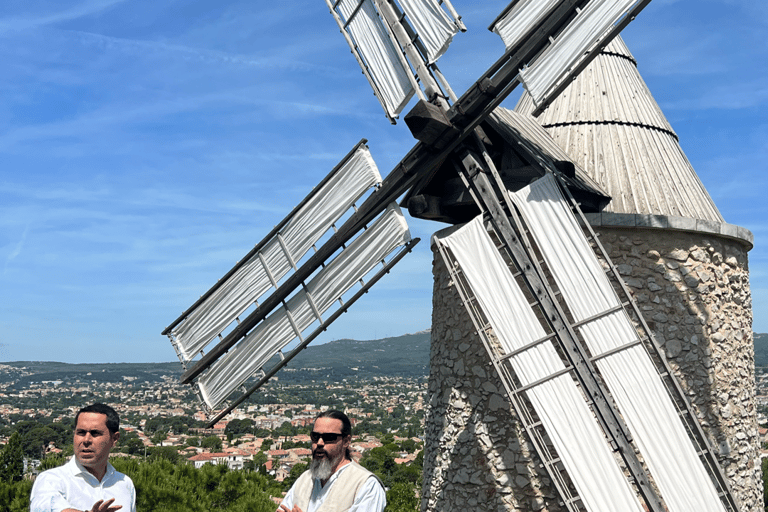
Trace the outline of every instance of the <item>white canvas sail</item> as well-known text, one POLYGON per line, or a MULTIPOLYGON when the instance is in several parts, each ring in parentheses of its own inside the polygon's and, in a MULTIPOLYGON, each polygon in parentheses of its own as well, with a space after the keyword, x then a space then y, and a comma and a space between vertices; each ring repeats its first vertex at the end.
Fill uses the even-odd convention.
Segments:
POLYGON ((313 193, 307 202, 286 221, 282 229, 270 239, 264 241, 261 250, 250 258, 209 296, 186 316, 183 321, 172 330, 170 335, 182 360, 186 362, 191 360, 244 311, 273 286, 272 279, 279 281, 291 271, 293 262, 298 262, 346 211, 374 185, 381 182, 380 173, 366 145, 360 145, 329 180, 313 193))
POLYGON ((411 239, 407 224, 398 207, 393 202, 383 215, 331 261, 304 287, 260 323, 242 340, 201 374, 197 382, 203 398, 210 407, 215 408, 278 352, 319 319, 315 312, 324 313, 348 290, 388 255, 411 239))
POLYGON ((721 512, 725 510, 716 490, 689 437, 675 407, 644 347, 638 343, 638 333, 624 310, 605 273, 567 205, 551 174, 512 194, 512 200, 519 208, 576 322, 597 318, 584 324, 580 330, 593 357, 603 356, 595 362, 631 432, 670 512, 708 511, 721 512), (605 314, 615 308, 620 310, 605 314))
POLYGON ((404 66, 400 49, 394 44, 384 24, 371 0, 341 0, 337 8, 343 22, 347 24, 346 28, 354 43, 353 51, 357 51, 373 82, 374 88, 378 90, 377 94, 389 117, 394 118, 398 116, 415 92, 410 75, 411 71, 404 66))
MULTIPOLYGON (((509 363, 523 386, 540 383, 529 389, 526 393, 587 509, 592 512, 641 512, 642 508, 636 495, 616 461, 604 435, 572 376, 568 373, 551 378, 566 367, 552 343, 548 341, 529 348, 509 358, 509 363)), ((545 331, 484 227, 479 216, 469 223, 445 236, 435 236, 434 241, 449 248, 459 265, 479 306, 493 330, 494 335, 507 354, 512 353, 545 336, 545 331)))
POLYGON ((457 23, 447 14, 436 0, 398 0, 419 38, 423 43, 427 51, 427 65, 436 62, 446 51, 453 37, 459 30, 457 23))

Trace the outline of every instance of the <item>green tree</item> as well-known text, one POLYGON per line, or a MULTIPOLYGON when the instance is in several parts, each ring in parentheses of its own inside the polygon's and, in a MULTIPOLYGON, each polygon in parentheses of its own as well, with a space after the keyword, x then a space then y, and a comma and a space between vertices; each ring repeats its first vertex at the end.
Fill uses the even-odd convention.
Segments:
POLYGON ((19 433, 24 454, 30 458, 42 458, 45 450, 49 443, 53 443, 60 448, 64 448, 71 445, 72 439, 72 427, 66 424, 56 422, 43 425, 35 421, 24 421, 18 423, 16 431, 19 433))
POLYGON ((259 471, 266 475, 266 469, 265 465, 268 460, 267 455, 262 451, 257 452, 251 460, 246 461, 245 466, 247 470, 254 471, 259 471))
POLYGON ((404 451, 408 453, 412 453, 416 450, 417 446, 417 443, 412 439, 406 439, 400 443, 400 447, 402 451, 404 451))
POLYGON ((385 486, 389 487, 389 480, 397 465, 394 460, 393 453, 385 447, 376 447, 367 452, 360 461, 360 464, 370 471, 374 473, 384 482, 385 486))
POLYGON ((128 475, 134 482, 137 492, 137 509, 143 512, 274 512, 275 506, 269 495, 280 495, 280 487, 273 480, 256 473, 248 473, 228 470, 226 466, 206 465, 199 469, 187 464, 175 464, 163 459, 154 459, 146 461, 119 459, 113 461, 116 469, 128 475))
POLYGON ((140 444, 141 443, 140 439, 137 433, 133 431, 127 431, 120 427, 120 437, 118 442, 115 448, 115 450, 125 453, 133 453, 128 450, 128 446, 133 442, 138 440, 140 444))
POLYGON ((30 496, 32 484, 31 480, 23 480, 12 482, 0 479, 0 510, 7 512, 28 512, 30 505, 30 496))
POLYGON ((123 444, 121 439, 122 451, 131 455, 140 455, 144 454, 145 447, 142 441, 137 437, 129 440, 123 444))
POLYGON ((286 421, 282 423, 282 425, 275 430, 274 433, 281 437, 291 437, 296 435, 299 433, 299 429, 291 424, 290 422, 286 421))
POLYGON ((288 477, 286 477, 282 483, 285 490, 287 491, 293 484, 297 480, 299 476, 307 470, 308 465, 304 463, 298 463, 293 466, 288 477))
POLYGON ((250 419, 234 419, 227 424, 225 430, 226 434, 239 435, 252 432, 254 423, 254 421, 250 419))
POLYGON ((164 447, 153 447, 149 448, 147 452, 148 456, 154 459, 162 459, 170 461, 168 462, 176 463, 182 460, 182 457, 179 453, 176 448, 169 446, 164 447))
POLYGON ((400 482, 393 485, 387 493, 387 505, 384 512, 418 512, 420 503, 417 495, 415 486, 407 483, 400 482))
POLYGON ((41 461, 41 463, 38 469, 40 472, 56 467, 66 464, 70 458, 62 454, 58 454, 50 453, 45 456, 41 461))
POLYGON ((761 464, 762 473, 764 488, 764 508, 765 512, 768 512, 768 458, 763 458, 761 464))
POLYGON ((23 452, 20 435, 15 431, 9 439, 2 451, 0 451, 0 480, 7 482, 16 482, 21 480, 23 476, 23 452))
POLYGON ((162 441, 166 440, 168 436, 166 432, 161 431, 157 431, 152 435, 152 440, 153 444, 158 445, 162 443, 162 441))
POLYGON ((184 434, 188 432, 190 427, 198 427, 203 423, 191 417, 183 416, 173 416, 171 417, 154 417, 146 420, 144 426, 144 432, 149 435, 158 431, 171 432, 178 434, 184 434))
POLYGON ((263 438, 272 437, 272 433, 271 430, 263 428, 259 428, 255 430, 254 434, 256 437, 263 438))
POLYGON ((223 445, 221 440, 218 436, 212 435, 205 438, 201 441, 200 446, 215 452, 217 451, 221 451, 223 445))
POLYGON ((407 465, 405 464, 401 464, 396 466, 396 467, 389 477, 389 482, 393 485, 399 483, 409 483, 412 487, 420 483, 422 475, 422 469, 414 464, 407 465))

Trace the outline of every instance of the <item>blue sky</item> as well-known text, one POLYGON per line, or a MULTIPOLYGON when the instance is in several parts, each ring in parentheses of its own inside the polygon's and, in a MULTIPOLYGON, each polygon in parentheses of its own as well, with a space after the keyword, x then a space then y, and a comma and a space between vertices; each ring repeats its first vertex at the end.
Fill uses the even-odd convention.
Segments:
MULTIPOLYGON (((5 0, 0 8, 0 309, 0 361, 49 360, 72 362, 147 362, 176 360, 172 347, 160 332, 255 244, 364 136, 384 176, 414 144, 405 124, 389 125, 323 1, 5 0)), ((683 148, 727 221, 750 229, 756 237, 750 265, 756 332, 768 332, 768 252, 766 248, 768 133, 768 4, 760 0, 654 0, 623 35, 639 63, 640 71, 679 136, 683 148)), ((414 220, 411 232, 424 239, 417 249, 318 341, 340 338, 372 339, 422 330, 430 326, 432 277, 428 236, 443 225, 414 220)), ((458 35, 440 65, 456 92, 464 91, 504 50, 500 39, 485 28, 508 2, 454 1, 470 32, 458 35)))

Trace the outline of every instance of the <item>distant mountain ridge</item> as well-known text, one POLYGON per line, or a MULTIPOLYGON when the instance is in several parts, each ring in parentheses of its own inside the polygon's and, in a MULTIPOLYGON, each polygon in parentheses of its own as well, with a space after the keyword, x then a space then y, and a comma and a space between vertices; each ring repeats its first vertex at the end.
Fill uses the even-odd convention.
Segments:
MULTIPOLYGON (((416 333, 376 340, 363 341, 348 339, 340 339, 321 345, 311 346, 295 357, 289 364, 288 368, 303 376, 323 374, 332 375, 337 378, 348 376, 370 377, 377 376, 426 377, 429 371, 429 355, 431 336, 430 330, 416 333)), ((281 379, 290 378, 293 371, 288 371, 278 375, 281 379)))
MULTIPOLYGON (((291 361, 277 376, 281 381, 312 380, 331 376, 335 379, 350 377, 384 377, 388 376, 423 377, 428 375, 430 331, 416 333, 376 340, 365 340, 339 339, 320 345, 311 345, 291 361)), ((0 383, 14 383, 15 388, 22 388, 30 382, 53 381, 73 382, 77 381, 118 382, 132 380, 154 382, 161 381, 165 377, 179 378, 183 370, 179 362, 151 363, 89 363, 75 364, 56 362, 26 361, 0 362, 0 383)))
MULTIPOLYGON (((276 374, 280 382, 287 382, 328 379, 338 380, 351 377, 365 378, 394 376, 418 378, 428 376, 431 334, 428 330, 416 333, 374 340, 339 339, 320 345, 311 345, 291 361, 288 366, 276 374)), ((183 370, 179 362, 151 363, 129 363, 73 364, 56 362, 16 361, 0 363, 0 383, 14 383, 15 388, 22 388, 30 382, 52 381, 119 382, 127 379, 154 382, 160 381, 164 377, 179 378, 183 370)), ((768 333, 754 333, 755 367, 768 368, 768 333)))

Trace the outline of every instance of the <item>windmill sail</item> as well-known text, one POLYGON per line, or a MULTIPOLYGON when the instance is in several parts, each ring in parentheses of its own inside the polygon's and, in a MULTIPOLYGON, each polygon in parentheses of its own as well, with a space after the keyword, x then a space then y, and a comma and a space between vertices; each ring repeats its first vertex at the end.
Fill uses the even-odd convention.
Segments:
POLYGON ((634 326, 622 307, 618 298, 559 190, 552 176, 548 175, 511 196, 520 210, 576 322, 581 324, 580 330, 597 366, 618 406, 670 511, 684 512, 690 510, 720 512, 725 510, 716 490, 691 442, 674 405, 642 343, 634 326))
POLYGON ((433 238, 438 245, 448 248, 458 264, 477 302, 504 354, 512 354, 500 364, 507 367, 518 377, 520 385, 544 426, 545 430, 587 510, 592 512, 641 511, 642 507, 615 459, 600 428, 573 378, 550 340, 537 343, 532 342, 548 338, 545 331, 484 227, 481 218, 477 218, 449 235, 433 238))
POLYGON ((507 48, 512 48, 520 44, 530 28, 538 25, 554 10, 561 0, 518 0, 507 7, 489 28, 500 36, 507 48))
POLYGON ((420 87, 425 87, 428 96, 433 93, 433 81, 428 66, 432 66, 447 49, 454 35, 465 28, 449 3, 436 0, 399 0, 399 7, 391 0, 325 0, 331 11, 364 73, 381 103, 389 119, 394 122, 414 94, 425 100, 426 98, 420 87), (441 4, 448 8, 447 13, 441 4))
POLYGON ((197 382, 204 401, 212 408, 216 407, 282 349, 316 323, 323 323, 323 315, 356 283, 395 250, 411 240, 406 222, 398 207, 392 204, 378 220, 351 243, 288 300, 260 323, 240 342, 199 376, 197 382))
POLYGON ((454 35, 460 31, 461 27, 458 20, 450 17, 436 0, 398 0, 415 31, 425 48, 427 64, 431 64, 435 62, 444 54, 451 42, 454 35))
MULTIPOLYGON (((551 174, 510 195, 535 248, 568 309, 571 327, 579 332, 578 343, 583 345, 628 428, 636 447, 664 502, 664 510, 683 512, 694 509, 715 512, 738 510, 712 449, 666 363, 659 356, 650 332, 635 308, 643 336, 625 308, 634 304, 625 288, 626 304, 620 300, 606 274, 606 265, 620 284, 617 272, 608 259, 601 266, 551 174)), ((509 397, 530 434, 541 425, 556 452, 554 457, 533 433, 531 438, 570 510, 582 510, 572 504, 580 500, 588 510, 625 510, 620 493, 606 500, 590 479, 598 472, 610 476, 616 468, 582 467, 584 457, 593 459, 588 464, 599 464, 600 452, 608 448, 604 436, 591 436, 589 423, 578 414, 585 396, 568 390, 574 382, 570 374, 579 364, 566 365, 552 343, 559 335, 546 333, 540 324, 544 317, 535 315, 531 303, 517 286, 542 286, 526 280, 517 283, 478 217, 469 224, 435 239, 464 303, 508 391, 509 397), (561 463, 578 496, 569 496, 569 484, 558 484, 558 471, 550 470, 561 463), (523 393, 535 413, 526 410, 523 393), (569 439, 576 431, 579 439, 569 439)))
MULTIPOLYGON (((651 0, 591 0, 578 13, 575 17, 556 37, 553 43, 539 56, 525 68, 521 70, 521 80, 537 106, 544 106, 560 91, 559 87, 589 63, 601 46, 606 44, 624 27, 618 23, 623 19, 627 23, 651 0)), ((519 44, 527 28, 538 23, 554 9, 560 2, 556 0, 539 1, 535 0, 521 0, 508 9, 490 28, 500 35, 508 48, 519 44)))
POLYGON ((341 0, 336 2, 326 1, 340 28, 381 103, 388 117, 392 120, 398 116, 415 92, 417 87, 401 51, 394 43, 388 29, 379 16, 371 0, 341 0))
POLYGON ((186 312, 162 333, 169 336, 182 362, 186 364, 196 357, 200 351, 219 335, 281 279, 286 276, 307 253, 352 206, 360 198, 375 185, 381 182, 381 177, 367 147, 362 140, 301 203, 234 268, 186 312))

